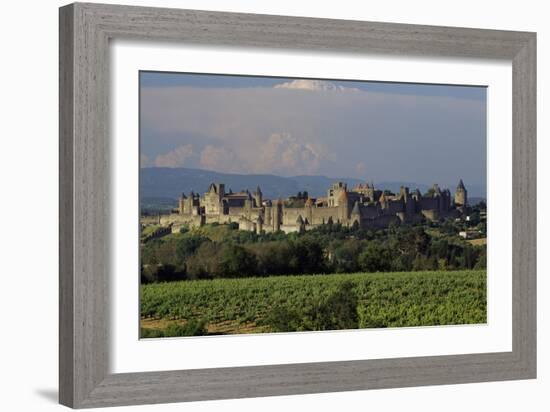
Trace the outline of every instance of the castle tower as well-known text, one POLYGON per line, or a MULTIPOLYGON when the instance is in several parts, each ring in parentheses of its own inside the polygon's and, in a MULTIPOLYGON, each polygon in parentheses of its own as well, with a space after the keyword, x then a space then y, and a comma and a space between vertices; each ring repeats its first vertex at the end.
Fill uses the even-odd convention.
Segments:
POLYGON ((270 200, 266 200, 266 205, 264 209, 264 223, 267 228, 272 228, 272 220, 273 216, 272 211, 272 204, 270 200))
POLYGON ((412 218, 416 211, 416 204, 417 202, 415 196, 410 194, 411 193, 407 193, 405 207, 405 211, 406 219, 408 219, 412 218))
POLYGON ((306 219, 310 225, 311 224, 313 223, 313 201, 309 196, 307 200, 306 200, 304 208, 305 208, 305 213, 306 219))
POLYGON ((432 190, 433 192, 433 196, 436 197, 440 197, 441 195, 441 191, 438 184, 433 184, 432 190))
POLYGON ((374 202, 375 200, 375 190, 374 183, 375 182, 371 181, 370 186, 367 182, 367 187, 365 193, 366 197, 367 197, 369 202, 374 202))
POLYGON ((345 183, 341 182, 337 182, 337 183, 332 184, 328 191, 327 192, 327 198, 328 206, 331 207, 338 207, 339 205, 339 200, 343 192, 347 192, 347 186, 345 183))
POLYGON ((449 189, 445 189, 442 193, 442 200, 443 200, 440 205, 440 210, 445 213, 449 211, 450 208, 451 196, 449 189))
POLYGON ((359 203, 360 202, 356 201, 352 210, 350 217, 352 226, 356 226, 359 227, 361 223, 361 216, 359 203))
POLYGON ((224 196, 225 196, 225 184, 221 183, 211 183, 208 189, 207 194, 213 194, 217 195, 220 199, 224 196))
POLYGON ((401 186, 400 189, 400 194, 399 196, 402 201, 407 202, 409 197, 409 188, 404 186, 401 186))
POLYGON ((178 208, 179 214, 184 214, 185 212, 185 201, 186 197, 184 193, 182 191, 180 198, 179 197, 178 208))
POLYGON ((188 198, 183 200, 184 204, 184 210, 185 214, 189 214, 198 215, 198 209, 196 208, 195 193, 191 191, 188 198))
POLYGON ((253 206, 254 200, 252 196, 248 191, 247 193, 247 197, 244 201, 244 207, 246 216, 250 218, 251 214, 251 210, 253 206))
POLYGON ((254 192, 254 195, 255 207, 260 208, 258 207, 262 207, 263 198, 263 195, 259 186, 258 184, 255 194, 254 192))
POLYGON ((346 222, 349 218, 349 199, 348 197, 347 190, 345 190, 341 192, 338 201, 339 215, 339 219, 342 223, 346 222))
POLYGON ((388 202, 387 200, 384 192, 382 192, 382 193, 378 201, 380 201, 379 202, 381 209, 386 209, 388 206, 388 202))
POLYGON ((352 191, 358 193, 364 197, 366 201, 373 202, 374 200, 375 195, 374 184, 372 183, 367 182, 364 184, 360 183, 354 187, 352 191))
POLYGON ((272 209, 273 215, 272 222, 273 220, 273 231, 275 232, 280 231, 282 216, 282 203, 281 199, 278 199, 275 203, 272 209))
POLYGON ((216 215, 223 214, 223 210, 222 199, 225 195, 225 185, 221 183, 211 183, 207 191, 204 196, 205 210, 206 215, 216 215))
POLYGON ((461 178, 456 189, 454 199, 455 205, 458 207, 463 207, 467 205, 467 191, 462 180, 461 178))
MULTIPOLYGON (((200 197, 199 193, 195 193, 191 201, 193 206, 192 205, 194 215, 202 215, 201 210, 200 197)), ((203 223, 202 223, 200 224, 205 224, 203 223)))

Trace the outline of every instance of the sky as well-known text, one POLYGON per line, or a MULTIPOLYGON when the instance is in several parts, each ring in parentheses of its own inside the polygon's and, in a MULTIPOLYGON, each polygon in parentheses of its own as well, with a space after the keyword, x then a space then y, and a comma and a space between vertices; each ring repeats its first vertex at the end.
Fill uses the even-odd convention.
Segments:
POLYGON ((141 167, 184 167, 245 174, 273 174, 281 176, 310 175, 359 178, 368 181, 402 181, 432 184, 455 185, 461 177, 467 185, 486 186, 486 88, 481 86, 461 86, 266 77, 150 72, 140 72, 140 143, 141 167))

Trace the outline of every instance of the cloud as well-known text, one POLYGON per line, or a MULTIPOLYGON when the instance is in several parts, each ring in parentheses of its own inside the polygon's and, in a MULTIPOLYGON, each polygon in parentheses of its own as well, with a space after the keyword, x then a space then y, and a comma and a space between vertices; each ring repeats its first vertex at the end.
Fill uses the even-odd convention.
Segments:
POLYGON ((230 149, 220 146, 207 145, 202 151, 200 155, 200 164, 202 168, 224 172, 231 172, 238 171, 242 164, 234 153, 230 149))
POLYGON ((277 84, 272 87, 276 88, 289 89, 300 90, 329 92, 356 91, 360 89, 347 87, 339 85, 326 81, 321 80, 301 79, 297 79, 285 83, 277 84))
POLYGON ((189 159, 193 158, 194 154, 193 150, 193 146, 191 144, 187 144, 178 147, 171 151, 162 155, 158 155, 155 159, 155 166, 159 167, 163 167, 174 168, 186 166, 189 159))
POLYGON ((322 148, 310 142, 301 142, 289 133, 272 133, 262 148, 258 157, 257 168, 265 172, 284 174, 312 174, 318 171, 324 157, 322 148))
POLYGON ((141 116, 142 130, 144 154, 155 160, 153 164, 171 167, 194 167, 234 173, 270 173, 281 175, 320 174, 332 177, 355 177, 371 180, 415 180, 419 182, 432 182, 435 175, 441 183, 456 181, 459 176, 469 182, 486 180, 486 102, 445 96, 413 95, 356 90, 325 81, 293 80, 276 86, 262 87, 225 88, 180 86, 172 87, 146 87, 142 89, 141 116))

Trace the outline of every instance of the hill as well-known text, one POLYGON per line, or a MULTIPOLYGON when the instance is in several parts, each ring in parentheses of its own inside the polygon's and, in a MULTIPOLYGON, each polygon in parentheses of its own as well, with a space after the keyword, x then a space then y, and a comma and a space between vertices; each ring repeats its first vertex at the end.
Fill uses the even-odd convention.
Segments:
MULTIPOLYGON (((312 197, 326 196, 327 189, 333 183, 339 181, 346 182, 350 188, 363 181, 359 179, 346 177, 308 176, 297 176, 285 177, 267 174, 252 174, 248 175, 224 173, 199 169, 183 168, 142 168, 140 179, 140 198, 143 200, 152 198, 174 200, 183 192, 187 193, 192 190, 203 194, 212 182, 224 182, 227 190, 239 191, 245 189, 254 190, 259 185, 265 197, 272 199, 280 197, 284 198, 306 190, 312 197)), ((376 187, 396 192, 402 184, 413 189, 418 188, 424 193, 430 186, 422 183, 401 181, 402 182, 375 182, 376 187)))

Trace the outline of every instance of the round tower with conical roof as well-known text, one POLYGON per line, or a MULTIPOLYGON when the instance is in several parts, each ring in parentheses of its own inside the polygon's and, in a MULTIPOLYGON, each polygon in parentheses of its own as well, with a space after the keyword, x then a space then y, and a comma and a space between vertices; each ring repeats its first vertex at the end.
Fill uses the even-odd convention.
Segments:
POLYGON ((454 197, 454 202, 457 207, 463 207, 467 206, 467 191, 465 187, 462 179, 460 179, 459 183, 457 186, 454 197))

